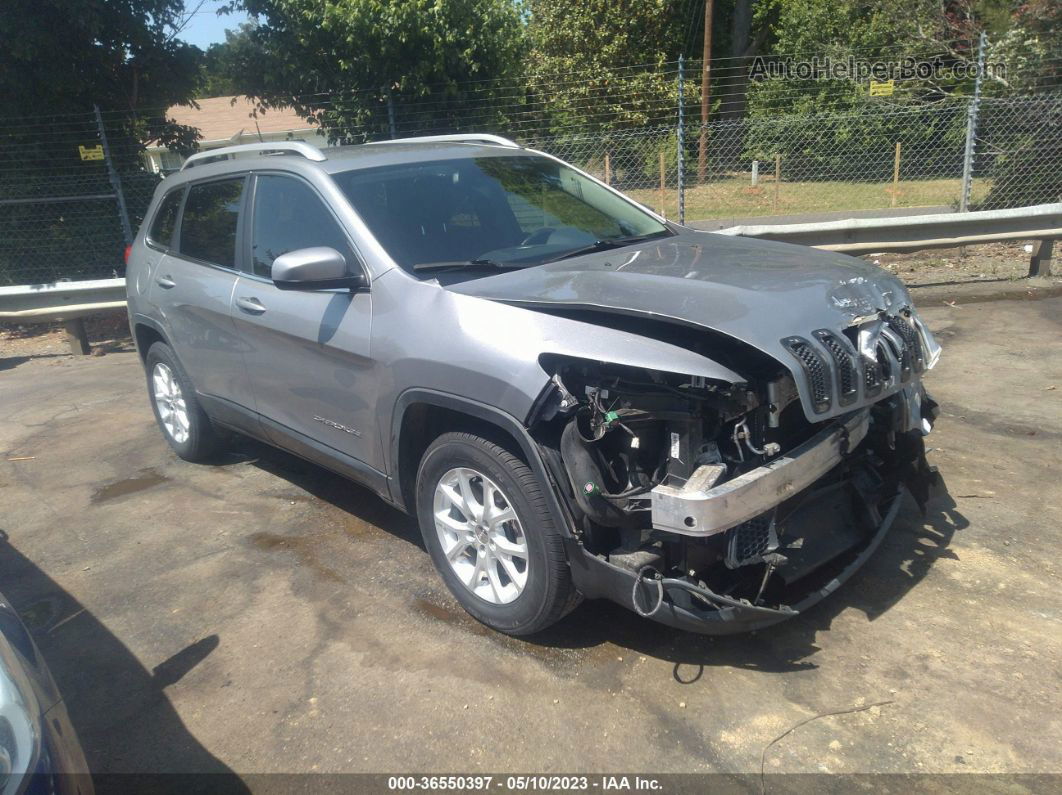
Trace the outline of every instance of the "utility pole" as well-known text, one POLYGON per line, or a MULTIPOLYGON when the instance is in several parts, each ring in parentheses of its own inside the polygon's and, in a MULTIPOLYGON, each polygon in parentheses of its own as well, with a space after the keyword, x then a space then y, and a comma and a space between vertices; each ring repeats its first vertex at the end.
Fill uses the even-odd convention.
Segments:
POLYGON ((709 115, 710 93, 710 72, 712 37, 711 23, 713 12, 714 0, 705 0, 701 88, 701 126, 699 139, 698 170, 699 181, 703 182, 706 178, 707 168, 707 126, 709 115))

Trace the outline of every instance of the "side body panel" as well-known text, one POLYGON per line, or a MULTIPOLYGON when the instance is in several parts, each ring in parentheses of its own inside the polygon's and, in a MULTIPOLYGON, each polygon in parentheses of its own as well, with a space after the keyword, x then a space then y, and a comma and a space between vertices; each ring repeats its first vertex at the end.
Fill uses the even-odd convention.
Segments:
POLYGON ((242 404, 246 397, 246 376, 242 348, 230 315, 231 300, 237 277, 234 272, 185 259, 176 254, 166 255, 162 268, 158 268, 150 286, 149 301, 156 307, 171 344, 198 391, 242 404))
MULTIPOLYGON (((159 261, 149 275, 146 268, 140 268, 135 279, 135 290, 142 291, 146 280, 148 312, 158 323, 199 392, 244 405, 247 399, 246 378, 242 348, 231 319, 232 293, 238 276, 235 268, 223 267, 189 258, 178 251, 174 246, 159 261)), ((142 230, 138 233, 137 252, 151 251, 142 230)), ((173 241, 181 240, 183 209, 177 224, 173 241)), ((236 227, 239 240, 241 219, 236 227)), ((232 178, 244 177, 237 172, 232 178)))
MULTIPOLYGON (((281 426, 314 439, 375 467, 380 466, 379 437, 373 430, 376 383, 370 351, 372 300, 370 293, 351 293, 347 291, 283 291, 265 280, 242 275, 235 286, 233 319, 242 342, 250 387, 257 412, 281 426)), ((282 445, 285 441, 267 429, 271 439, 282 445)))

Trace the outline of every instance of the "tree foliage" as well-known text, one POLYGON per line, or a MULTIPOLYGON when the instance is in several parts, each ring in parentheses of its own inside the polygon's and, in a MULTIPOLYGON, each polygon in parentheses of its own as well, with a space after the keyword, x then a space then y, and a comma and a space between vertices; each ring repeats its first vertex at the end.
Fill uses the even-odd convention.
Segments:
POLYGON ((237 95, 243 92, 245 80, 240 71, 252 58, 256 45, 252 39, 254 27, 253 23, 244 23, 236 30, 225 30, 225 42, 210 44, 202 61, 199 83, 196 90, 196 99, 237 95))
POLYGON ((992 189, 980 208, 993 209, 1062 201, 1062 171, 1055 165, 1062 160, 1062 103, 1057 94, 1046 93, 1062 85, 1062 4, 1054 0, 1032 0, 1019 6, 1013 17, 1013 24, 992 50, 992 56, 1007 65, 1008 93, 1016 95, 1036 95, 1018 105, 1016 110, 1004 114, 989 105, 982 114, 982 128, 987 127, 995 145, 994 151, 988 152, 987 170, 992 178, 992 189))
POLYGON ((660 124, 663 112, 670 115, 677 99, 673 63, 680 55, 688 39, 688 3, 651 0, 530 0, 528 33, 530 45, 526 71, 529 76, 529 91, 538 106, 550 115, 553 132, 577 127, 606 130, 660 124), (627 69, 634 64, 645 68, 627 69))
POLYGON ((187 143, 189 131, 167 124, 161 111, 170 105, 189 101, 195 85, 200 51, 174 37, 183 17, 184 0, 125 0, 121 2, 99 2, 95 0, 6 0, 0 6, 0 96, 4 96, 3 116, 33 116, 91 112, 94 104, 108 111, 127 111, 137 116, 138 126, 135 133, 187 143))
POLYGON ((242 93, 258 98, 265 107, 286 105, 319 122, 332 139, 345 142, 387 136, 393 116, 396 127, 428 132, 434 129, 461 129, 478 120, 483 109, 493 107, 496 96, 509 90, 505 81, 516 81, 522 60, 524 38, 519 9, 511 0, 238 0, 259 23, 248 30, 246 38, 235 41, 232 56, 242 93), (418 113, 430 106, 431 114, 408 117, 414 103, 418 113))
POLYGON ((93 112, 94 104, 102 110, 112 159, 125 176, 125 195, 133 226, 144 211, 158 177, 143 171, 140 159, 145 141, 158 140, 178 149, 194 149, 197 131, 165 119, 166 107, 189 101, 195 86, 200 52, 175 37, 186 17, 183 0, 5 0, 0 5, 0 94, 4 99, 0 121, 0 198, 10 200, 0 217, 0 283, 41 281, 59 276, 106 275, 122 266, 123 232, 114 200, 60 200, 53 199, 107 194, 113 191, 104 162, 82 159, 79 146, 92 149, 101 143, 93 112))

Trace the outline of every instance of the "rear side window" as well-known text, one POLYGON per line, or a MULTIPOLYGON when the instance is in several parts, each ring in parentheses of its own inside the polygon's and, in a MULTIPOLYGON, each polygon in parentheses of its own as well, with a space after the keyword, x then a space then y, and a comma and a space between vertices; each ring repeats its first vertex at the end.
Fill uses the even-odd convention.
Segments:
POLYGON ((182 255, 230 268, 235 267, 236 237, 239 209, 245 180, 242 176, 238 178, 194 185, 190 187, 181 222, 179 251, 182 255))
POLYGON ((349 268, 355 269, 356 258, 340 226, 325 204, 312 188, 298 179, 275 175, 262 175, 257 178, 255 191, 252 236, 253 273, 270 279, 273 261, 281 255, 302 248, 325 246, 339 251, 346 259, 349 268))
POLYGON ((180 204, 184 191, 183 186, 166 194, 158 209, 148 234, 149 240, 159 246, 167 248, 171 246, 180 204))

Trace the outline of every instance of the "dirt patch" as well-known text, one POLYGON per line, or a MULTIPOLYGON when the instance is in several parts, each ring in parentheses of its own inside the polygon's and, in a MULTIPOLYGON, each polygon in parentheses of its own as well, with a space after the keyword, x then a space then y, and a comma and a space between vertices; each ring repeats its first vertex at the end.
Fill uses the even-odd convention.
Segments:
POLYGON ((97 504, 133 494, 152 488, 165 482, 169 479, 158 472, 154 467, 143 469, 137 476, 126 478, 113 482, 101 487, 95 491, 91 499, 92 503, 97 504))
MULTIPOLYGON (((0 359, 20 357, 30 358, 49 357, 67 357, 72 356, 62 323, 20 324, 0 322, 0 359)), ((94 356, 111 352, 133 350, 126 311, 118 309, 83 318, 94 356)))
POLYGON ((322 579, 332 582, 343 582, 343 578, 319 561, 317 552, 321 542, 321 536, 288 536, 265 532, 256 532, 247 537, 251 546, 265 552, 282 551, 291 553, 305 566, 311 570, 322 579))
POLYGON ((1025 250, 1026 241, 984 244, 962 248, 928 250, 911 253, 885 253, 863 256, 865 260, 876 264, 900 277, 904 282, 911 285, 1020 279, 1028 275, 1030 253, 1025 250))

